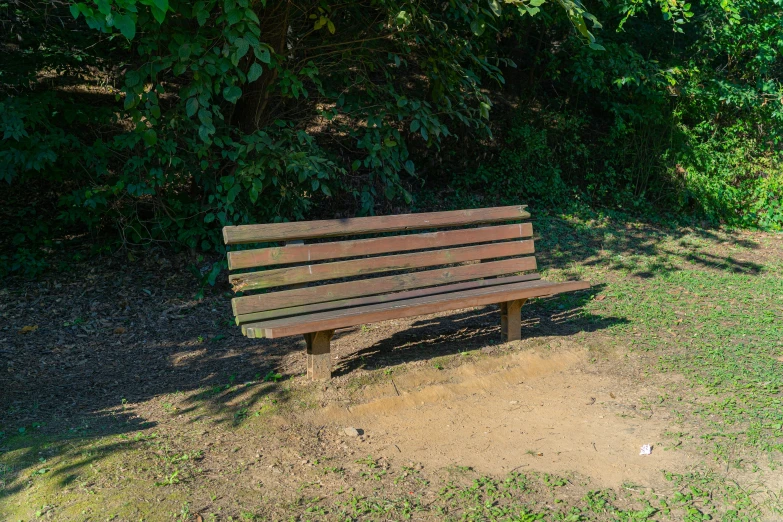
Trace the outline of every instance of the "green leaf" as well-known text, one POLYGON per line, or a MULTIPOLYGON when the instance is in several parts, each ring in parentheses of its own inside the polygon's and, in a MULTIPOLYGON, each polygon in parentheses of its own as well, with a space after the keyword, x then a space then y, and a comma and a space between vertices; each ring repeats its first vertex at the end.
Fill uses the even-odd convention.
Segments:
POLYGON ((178 55, 181 60, 185 60, 189 58, 191 51, 190 44, 186 43, 180 46, 178 50, 178 55))
POLYGON ((254 48, 254 53, 257 59, 266 64, 269 64, 271 61, 271 57, 269 49, 263 45, 259 45, 254 48))
POLYGON ((151 5, 151 11, 153 16, 158 23, 161 24, 164 22, 165 18, 165 11, 164 11, 153 5, 152 7, 151 5))
POLYGON ((233 42, 237 49, 236 53, 238 58, 240 59, 246 55, 249 49, 249 43, 243 38, 238 38, 233 42))
POLYGON ((232 204, 241 191, 242 190, 242 186, 240 184, 236 184, 229 190, 226 196, 226 201, 228 204, 232 204))
POLYGON ((245 17, 250 20, 257 24, 261 23, 260 22, 259 18, 253 10, 249 8, 245 10, 245 17))
POLYGON ((243 14, 240 10, 233 10, 229 12, 226 14, 229 25, 233 25, 238 23, 238 22, 242 20, 243 14))
POLYGON ((121 34, 127 38, 128 40, 132 40, 135 36, 136 32, 136 26, 135 22, 131 16, 123 14, 117 14, 113 16, 113 26, 120 30, 121 34))
POLYGON ((410 127, 410 131, 412 132, 416 132, 419 128, 421 124, 422 123, 418 120, 413 120, 411 123, 410 127))
POLYGON ((481 102, 480 105, 480 113, 481 117, 487 119, 489 118, 489 114, 490 106, 489 104, 485 102, 481 102))
POLYGON ((154 146, 157 141, 157 132, 153 129, 147 129, 142 136, 144 142, 149 146, 154 146))
POLYGON ((332 195, 331 191, 327 185, 323 184, 321 184, 321 190, 326 196, 331 197, 332 195))
POLYGON ((252 82, 256 81, 262 74, 263 70, 261 65, 255 61, 249 69, 247 75, 247 81, 252 82))
POLYGON ((206 143, 211 143, 210 135, 211 133, 209 127, 206 125, 201 125, 199 128, 199 137, 206 143))
POLYGON ((236 103, 239 98, 241 97, 242 93, 241 89, 237 86, 228 86, 223 91, 223 95, 226 100, 232 103, 236 103))
POLYGON ((490 8, 495 15, 496 16, 501 16, 502 12, 502 8, 498 0, 489 0, 489 4, 490 8))
POLYGON ((198 117, 202 124, 211 124, 212 122, 212 113, 206 109, 202 108, 198 110, 198 117))
POLYGON ((138 71, 130 71, 125 74, 125 85, 132 88, 141 83, 141 76, 138 71))
POLYGON ((330 33, 333 34, 335 33, 335 27, 334 23, 330 20, 328 20, 327 23, 327 27, 330 33))
POLYGON ((403 27, 411 23, 411 15, 404 10, 399 12, 395 18, 395 24, 399 27, 403 27))
POLYGON ((186 105, 186 113, 188 117, 192 117, 198 111, 199 105, 197 98, 193 97, 187 100, 186 105))
POLYGON ((151 0, 153 1, 153 5, 165 13, 168 9, 169 5, 167 0, 151 0))
POLYGON ((485 22, 477 19, 472 21, 470 25, 471 31, 477 36, 481 36, 485 32, 486 26, 485 22))
POLYGON ((79 4, 71 4, 69 7, 70 12, 75 20, 76 19, 77 19, 79 15, 80 11, 79 4))
POLYGON ((124 102, 124 109, 127 110, 131 109, 131 108, 135 107, 138 102, 138 97, 134 94, 130 92, 127 92, 126 95, 124 102))
POLYGON ((605 51, 605 48, 601 45, 594 42, 593 42, 589 44, 589 46, 590 48, 597 51, 605 51))

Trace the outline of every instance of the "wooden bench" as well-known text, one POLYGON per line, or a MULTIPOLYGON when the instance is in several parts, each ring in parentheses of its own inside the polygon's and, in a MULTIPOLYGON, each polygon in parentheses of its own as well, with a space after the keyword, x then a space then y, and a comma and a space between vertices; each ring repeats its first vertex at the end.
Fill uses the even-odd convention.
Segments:
POLYGON ((274 338, 304 334, 307 348, 307 374, 312 379, 328 379, 331 375, 330 341, 335 330, 369 323, 500 303, 502 341, 521 339, 521 307, 527 299, 589 288, 589 283, 578 281, 559 283, 542 280, 536 272, 532 224, 519 222, 530 217, 524 206, 505 207, 387 216, 224 227, 223 233, 225 245, 272 243, 284 245, 228 252, 229 279, 234 291, 243 293, 232 300, 233 313, 244 334, 250 338, 274 338), (377 237, 335 241, 330 238, 370 235, 377 237), (306 245, 302 240, 318 240, 306 245))

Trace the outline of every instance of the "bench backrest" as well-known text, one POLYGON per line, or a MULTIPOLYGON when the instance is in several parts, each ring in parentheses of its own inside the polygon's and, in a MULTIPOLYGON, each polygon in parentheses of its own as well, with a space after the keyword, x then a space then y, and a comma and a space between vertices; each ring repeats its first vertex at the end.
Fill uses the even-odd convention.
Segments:
MULTIPOLYGON (((520 223, 530 217, 524 205, 492 208, 413 214, 271 224, 230 226, 223 229, 225 245, 284 244, 228 252, 229 275, 234 291, 244 294, 231 300, 237 324, 352 306, 395 300, 395 293, 406 290, 406 296, 420 296, 438 293, 438 285, 461 283, 466 288, 493 284, 489 278, 519 274, 536 269, 531 223, 520 223), (370 238, 352 238, 363 235, 375 235, 370 238), (252 291, 263 291, 252 295, 246 295, 252 291), (333 240, 339 236, 351 239, 333 240)), ((537 279, 537 273, 518 276, 519 280, 537 279)))

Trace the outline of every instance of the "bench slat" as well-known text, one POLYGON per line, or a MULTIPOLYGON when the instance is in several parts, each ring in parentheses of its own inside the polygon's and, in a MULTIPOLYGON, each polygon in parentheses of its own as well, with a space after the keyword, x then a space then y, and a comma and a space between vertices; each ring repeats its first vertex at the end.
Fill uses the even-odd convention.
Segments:
POLYGON ((517 205, 504 207, 384 216, 270 224, 229 226, 223 228, 224 244, 231 245, 264 242, 272 242, 325 237, 373 234, 404 230, 418 230, 434 228, 527 219, 531 216, 525 209, 526 205, 517 205))
POLYGON ((304 245, 297 245, 228 252, 228 270, 328 260, 334 260, 343 258, 444 247, 531 237, 533 232, 531 223, 521 223, 477 228, 452 230, 429 233, 415 234, 304 245))
POLYGON ((235 291, 244 291, 348 277, 359 276, 376 273, 403 270, 479 260, 502 258, 534 253, 534 242, 530 240, 486 244, 405 254, 375 257, 310 265, 306 265, 233 275, 228 278, 235 291))
POLYGON ((246 296, 232 298, 232 307, 234 316, 275 309, 337 300, 433 286, 528 271, 537 269, 535 257, 525 257, 468 265, 464 265, 346 282, 246 296))
POLYGON ((364 297, 311 304, 240 315, 235 318, 237 326, 247 323, 305 314, 309 313, 395 301, 431 295, 442 294, 476 288, 493 286, 540 279, 540 274, 534 273, 520 276, 513 276, 489 279, 485 279, 449 285, 364 297))
POLYGON ((275 338, 292 335, 342 328, 392 319, 424 315, 444 311, 481 306, 519 299, 547 296, 558 293, 589 288, 589 284, 581 281, 558 283, 540 280, 464 291, 454 294, 438 295, 348 309, 317 313, 306 316, 285 318, 264 322, 247 324, 246 329, 248 337, 255 337, 257 329, 264 334, 257 337, 275 338))

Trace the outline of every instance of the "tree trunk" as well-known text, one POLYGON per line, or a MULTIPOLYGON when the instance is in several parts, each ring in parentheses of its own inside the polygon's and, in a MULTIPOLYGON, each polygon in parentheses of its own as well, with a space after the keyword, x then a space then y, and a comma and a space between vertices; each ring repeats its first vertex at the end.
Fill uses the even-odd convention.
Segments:
MULTIPOLYGON (((277 78, 277 68, 271 68, 266 64, 261 64, 264 69, 263 73, 255 82, 248 84, 245 88, 242 96, 239 100, 235 111, 236 119, 233 123, 237 125, 244 133, 251 133, 265 126, 273 119, 269 109, 273 85, 277 78)), ((287 37, 289 25, 290 5, 289 0, 275 0, 267 3, 266 7, 256 6, 255 11, 261 21, 261 40, 272 47, 277 55, 285 57, 288 53, 287 45, 287 37)), ((245 67, 249 69, 255 58, 252 54, 245 67)))

